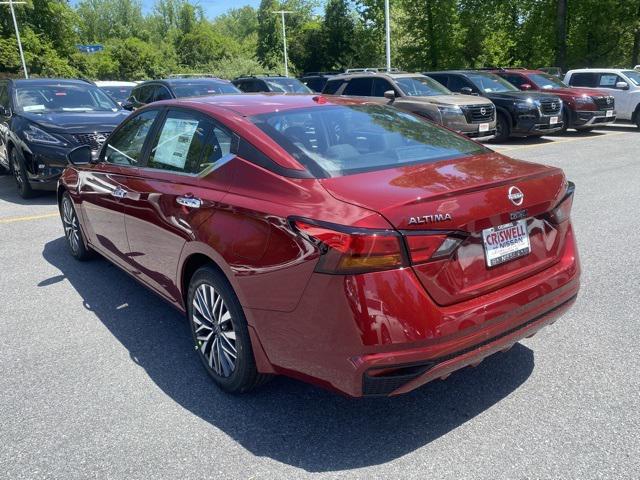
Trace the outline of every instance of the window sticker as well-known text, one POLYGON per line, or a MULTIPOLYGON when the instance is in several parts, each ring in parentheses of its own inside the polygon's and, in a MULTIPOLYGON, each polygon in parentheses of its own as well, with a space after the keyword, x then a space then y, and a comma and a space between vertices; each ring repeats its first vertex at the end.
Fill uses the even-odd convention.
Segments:
POLYGON ((159 163, 175 167, 179 169, 184 169, 190 147, 198 126, 199 120, 167 118, 160 136, 158 144, 155 149, 153 161, 159 163))

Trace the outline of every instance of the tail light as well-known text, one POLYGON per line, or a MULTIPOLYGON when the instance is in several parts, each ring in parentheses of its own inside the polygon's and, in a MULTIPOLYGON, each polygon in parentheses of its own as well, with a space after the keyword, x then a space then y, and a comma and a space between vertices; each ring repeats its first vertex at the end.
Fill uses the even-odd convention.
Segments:
POLYGON ((548 214, 548 218, 550 222, 555 224, 559 224, 569 219, 572 206, 573 199, 575 188, 575 184, 569 181, 565 195, 558 205, 552 210, 548 214))
POLYGON ((318 246, 321 255, 315 270, 322 273, 343 274, 352 274, 402 268, 410 265, 443 258, 451 254, 462 240, 444 234, 416 234, 412 232, 405 237, 395 230, 378 230, 346 227, 339 225, 321 223, 309 220, 294 219, 292 224, 299 234, 318 246))

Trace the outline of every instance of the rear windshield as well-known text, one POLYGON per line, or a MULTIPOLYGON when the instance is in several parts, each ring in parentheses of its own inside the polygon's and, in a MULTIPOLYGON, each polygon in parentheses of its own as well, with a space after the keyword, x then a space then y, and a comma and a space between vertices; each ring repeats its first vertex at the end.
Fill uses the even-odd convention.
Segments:
POLYGON ((99 88, 108 94, 113 99, 118 102, 122 102, 126 101, 129 97, 131 93, 133 86, 101 86, 99 88))
POLYGON ((378 105, 337 105, 325 107, 289 110, 258 115, 251 119, 255 124, 314 174, 321 176, 340 176, 367 171, 423 163, 430 163, 445 159, 488 152, 486 148, 463 137, 417 117, 388 106, 378 105))
POLYGON ((473 82, 476 87, 484 93, 499 93, 504 92, 519 91, 519 89, 497 75, 489 73, 470 72, 466 74, 467 78, 473 82))
POLYGON ((263 80, 268 84, 271 90, 275 92, 290 93, 313 93, 310 89, 296 78, 264 78, 263 80))
POLYGON ((417 76, 415 77, 406 77, 396 78, 396 83, 405 95, 410 96, 424 96, 447 95, 453 94, 445 87, 438 82, 425 76, 417 76))
POLYGON ((233 84, 220 82, 196 82, 192 83, 184 83, 171 85, 174 93, 177 98, 203 96, 217 94, 242 93, 233 84))

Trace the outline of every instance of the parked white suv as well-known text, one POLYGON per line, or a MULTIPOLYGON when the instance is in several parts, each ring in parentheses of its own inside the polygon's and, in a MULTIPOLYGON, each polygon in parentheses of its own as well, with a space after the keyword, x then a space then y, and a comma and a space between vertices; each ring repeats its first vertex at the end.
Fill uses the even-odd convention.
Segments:
POLYGON ((615 104, 618 120, 624 120, 634 122, 640 129, 640 71, 629 69, 594 68, 571 70, 565 74, 564 82, 572 86, 579 87, 592 88, 609 92, 615 99, 615 104))

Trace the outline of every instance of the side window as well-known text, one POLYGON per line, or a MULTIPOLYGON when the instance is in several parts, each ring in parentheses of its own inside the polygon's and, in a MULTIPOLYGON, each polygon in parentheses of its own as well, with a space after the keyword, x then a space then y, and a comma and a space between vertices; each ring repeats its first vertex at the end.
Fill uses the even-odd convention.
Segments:
POLYGON ((373 81, 373 90, 372 95, 376 97, 384 97, 385 91, 391 90, 395 91, 394 87, 387 80, 380 78, 374 78, 373 81))
POLYGON ((255 90, 253 91, 260 92, 267 92, 271 91, 271 89, 264 80, 256 80, 253 82, 255 86, 255 90))
POLYGON ((244 81, 238 81, 235 86, 243 92, 250 92, 248 82, 244 81))
POLYGON ((140 160, 145 140, 159 111, 157 110, 146 111, 127 120, 121 128, 110 138, 105 147, 104 154, 104 161, 112 164, 128 166, 137 166, 140 160))
POLYGON ((598 86, 605 88, 615 88, 617 82, 622 81, 619 76, 615 74, 605 73, 600 74, 599 82, 598 86))
POLYGON ((167 100, 172 98, 171 94, 168 89, 164 86, 157 86, 155 90, 155 93, 153 101, 167 100))
POLYGON ((507 74, 505 75, 501 75, 502 77, 503 78, 515 86, 519 88, 524 84, 530 82, 526 78, 520 75, 511 74, 507 74))
POLYGON ((343 83, 343 81, 341 80, 329 80, 325 85, 322 91, 322 93, 327 94, 335 94, 340 87, 343 83))
POLYGON ((364 96, 371 96, 372 88, 372 78, 354 78, 349 80, 348 84, 343 93, 343 95, 364 96))
POLYGON ((475 91, 475 90, 463 77, 456 75, 450 75, 448 78, 448 87, 450 91, 456 92, 460 92, 462 88, 466 87, 471 88, 475 91))
POLYGON ((214 164, 223 157, 230 153, 231 143, 231 133, 217 125, 214 120, 198 113, 174 110, 168 113, 152 149, 146 166, 151 168, 191 174, 197 174, 214 164))
POLYGON ((569 84, 573 86, 586 87, 595 87, 598 85, 599 77, 598 73, 582 72, 572 74, 569 80, 569 84))
POLYGON ((436 81, 442 85, 449 88, 451 91, 451 89, 448 85, 448 77, 447 75, 439 74, 428 74, 427 76, 436 81))

